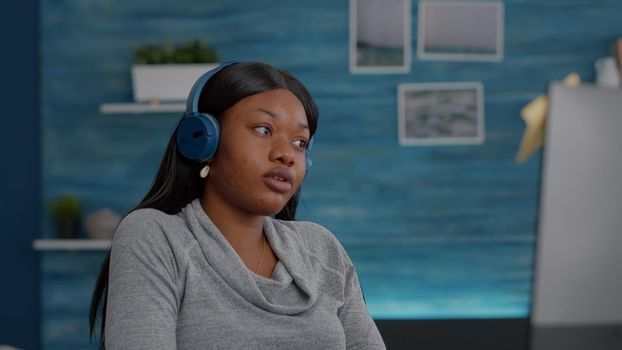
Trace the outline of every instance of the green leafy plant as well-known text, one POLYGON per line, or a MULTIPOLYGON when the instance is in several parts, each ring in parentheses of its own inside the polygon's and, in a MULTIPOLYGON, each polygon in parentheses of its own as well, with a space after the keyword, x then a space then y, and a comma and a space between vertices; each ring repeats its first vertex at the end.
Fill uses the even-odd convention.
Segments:
POLYGON ((57 222, 73 222, 78 220, 80 216, 81 208, 81 204, 78 198, 74 196, 65 195, 58 198, 50 202, 50 210, 52 215, 57 222))
POLYGON ((138 47, 134 53, 135 62, 139 64, 161 64, 184 63, 214 63, 219 61, 218 53, 206 41, 194 40, 190 42, 176 46, 169 42, 160 45, 156 44, 148 44, 138 47))

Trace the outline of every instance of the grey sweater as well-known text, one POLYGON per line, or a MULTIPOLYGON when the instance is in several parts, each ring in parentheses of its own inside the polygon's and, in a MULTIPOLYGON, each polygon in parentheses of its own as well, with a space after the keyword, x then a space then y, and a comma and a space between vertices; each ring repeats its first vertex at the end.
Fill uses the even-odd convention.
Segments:
POLYGON ((342 246, 331 233, 319 225, 307 222, 281 221, 266 217, 263 227, 267 239, 279 260, 270 279, 256 274, 248 269, 202 208, 199 199, 195 199, 174 216, 154 209, 139 209, 127 215, 120 224, 112 242, 105 334, 107 350, 150 349, 299 349, 386 349, 383 341, 366 308, 354 266, 342 246))

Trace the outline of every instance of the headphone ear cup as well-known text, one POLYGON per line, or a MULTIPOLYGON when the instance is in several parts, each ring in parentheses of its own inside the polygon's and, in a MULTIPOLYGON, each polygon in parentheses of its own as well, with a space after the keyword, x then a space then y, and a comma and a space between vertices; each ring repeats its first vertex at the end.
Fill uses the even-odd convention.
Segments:
POLYGON ((186 159, 202 162, 206 161, 212 158, 216 151, 218 146, 220 129, 218 121, 211 114, 204 114, 194 112, 183 117, 177 129, 176 138, 177 145, 180 152, 186 159))

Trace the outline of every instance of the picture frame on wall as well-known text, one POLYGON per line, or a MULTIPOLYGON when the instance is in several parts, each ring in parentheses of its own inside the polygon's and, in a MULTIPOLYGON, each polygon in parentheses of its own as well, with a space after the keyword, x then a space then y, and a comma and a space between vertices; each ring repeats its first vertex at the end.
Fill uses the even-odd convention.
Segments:
POLYGON ((349 0, 349 68, 351 73, 406 73, 410 71, 412 51, 411 44, 411 0, 349 0))
POLYGON ((406 83, 398 85, 398 122, 399 144, 404 145, 453 145, 482 144, 485 139, 483 95, 483 84, 479 82, 456 82, 452 83, 406 83))
POLYGON ((504 5, 502 1, 469 1, 421 0, 418 6, 417 57, 422 60, 477 61, 502 61, 504 52, 504 5))

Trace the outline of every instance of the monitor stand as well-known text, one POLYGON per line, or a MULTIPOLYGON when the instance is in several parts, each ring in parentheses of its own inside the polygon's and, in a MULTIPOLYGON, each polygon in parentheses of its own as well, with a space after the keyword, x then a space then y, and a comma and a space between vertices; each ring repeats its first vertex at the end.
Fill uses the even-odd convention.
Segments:
POLYGON ((548 326, 532 327, 531 332, 531 339, 530 350, 553 350, 557 349, 570 350, 618 350, 622 349, 622 324, 610 325, 563 326, 548 326))

